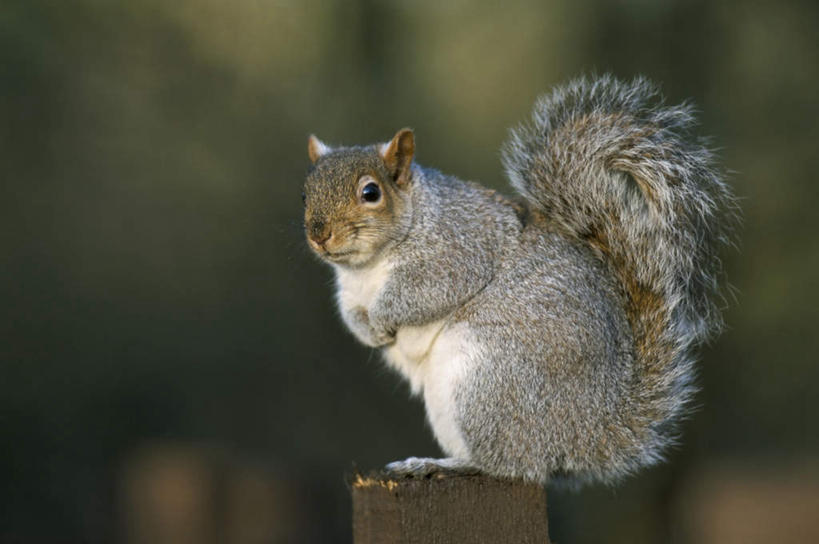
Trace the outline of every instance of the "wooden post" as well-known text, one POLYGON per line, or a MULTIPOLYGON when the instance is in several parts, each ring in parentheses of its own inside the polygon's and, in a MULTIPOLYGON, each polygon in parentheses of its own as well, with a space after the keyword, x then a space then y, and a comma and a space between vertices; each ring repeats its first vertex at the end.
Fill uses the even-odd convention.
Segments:
POLYGON ((383 473, 367 476, 355 474, 352 481, 353 519, 353 544, 406 544, 495 542, 512 544, 523 543, 548 544, 546 494, 542 486, 516 481, 502 480, 477 474, 438 473, 426 478, 405 478, 383 473))

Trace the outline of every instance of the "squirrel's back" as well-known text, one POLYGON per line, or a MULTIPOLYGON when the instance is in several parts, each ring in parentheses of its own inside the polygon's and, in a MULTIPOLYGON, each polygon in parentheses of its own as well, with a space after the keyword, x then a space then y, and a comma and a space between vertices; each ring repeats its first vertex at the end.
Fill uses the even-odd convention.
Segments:
MULTIPOLYGON (((711 151, 689 134, 694 121, 690 105, 664 106, 656 88, 641 77, 627 83, 605 76, 595 79, 578 79, 542 98, 535 105, 532 122, 514 130, 504 149, 504 163, 512 186, 557 229, 570 239, 591 248, 616 279, 633 337, 633 351, 638 379, 630 393, 633 410, 623 422, 643 445, 643 461, 660 458, 663 450, 673 439, 674 425, 689 401, 692 390, 692 350, 722 326, 719 308, 720 247, 731 242, 736 208, 732 194, 715 167, 711 151)), ((622 467, 624 473, 635 467, 622 467)))

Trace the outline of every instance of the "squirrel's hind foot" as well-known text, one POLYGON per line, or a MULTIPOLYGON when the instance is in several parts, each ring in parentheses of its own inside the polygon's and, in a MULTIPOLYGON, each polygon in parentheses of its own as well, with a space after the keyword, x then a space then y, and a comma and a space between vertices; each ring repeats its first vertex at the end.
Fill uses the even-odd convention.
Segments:
POLYGON ((424 457, 409 457, 407 459, 390 463, 386 465, 385 470, 389 473, 400 476, 411 478, 428 478, 435 475, 458 474, 477 474, 481 472, 464 460, 455 458, 440 458, 440 459, 424 457))

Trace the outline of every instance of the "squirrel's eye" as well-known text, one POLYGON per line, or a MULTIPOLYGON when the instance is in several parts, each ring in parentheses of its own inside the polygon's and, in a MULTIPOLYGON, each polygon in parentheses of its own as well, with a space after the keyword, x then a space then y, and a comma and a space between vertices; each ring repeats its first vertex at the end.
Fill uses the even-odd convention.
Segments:
POLYGON ((379 201, 381 197, 381 191, 378 185, 374 182, 370 182, 363 187, 361 191, 361 197, 363 201, 370 203, 374 203, 379 201))
POLYGON ((306 204, 306 195, 303 191, 301 194, 301 197, 303 204, 306 204))

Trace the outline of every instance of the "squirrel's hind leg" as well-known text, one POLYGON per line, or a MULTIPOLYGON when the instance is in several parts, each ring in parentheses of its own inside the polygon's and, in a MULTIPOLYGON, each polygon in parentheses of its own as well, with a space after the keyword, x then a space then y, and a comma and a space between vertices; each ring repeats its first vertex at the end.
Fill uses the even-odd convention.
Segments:
POLYGON ((440 458, 440 459, 424 457, 409 457, 407 459, 390 463, 386 465, 385 470, 390 473, 401 476, 419 478, 428 477, 434 474, 441 473, 476 474, 480 472, 479 470, 464 460, 455 458, 440 458))

